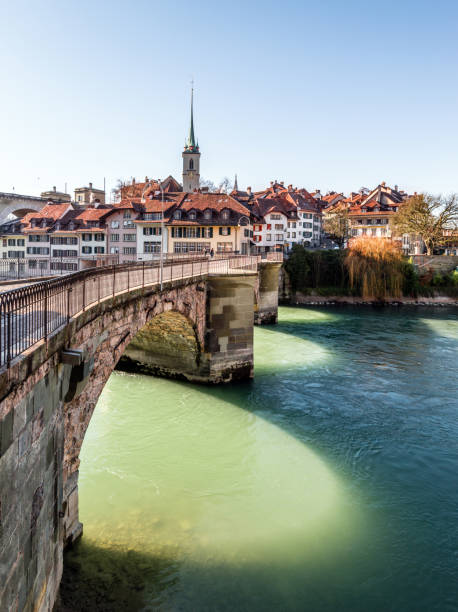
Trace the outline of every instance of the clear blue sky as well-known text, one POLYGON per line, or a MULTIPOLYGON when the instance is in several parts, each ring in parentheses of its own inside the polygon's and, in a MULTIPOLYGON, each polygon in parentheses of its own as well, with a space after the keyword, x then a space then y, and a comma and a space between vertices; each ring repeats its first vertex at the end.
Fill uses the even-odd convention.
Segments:
POLYGON ((260 188, 275 178, 301 187, 349 191, 386 181, 411 191, 458 192, 458 5, 457 1, 365 0, 222 2, 195 0, 63 1, 3 1, 0 6, 0 190, 35 194, 54 185, 62 191, 66 182, 69 190, 91 181, 101 187, 105 176, 109 189, 118 178, 173 175, 181 181, 181 153, 189 122, 189 82, 194 76, 196 131, 202 151, 201 176, 214 181, 238 173, 240 186, 260 188))

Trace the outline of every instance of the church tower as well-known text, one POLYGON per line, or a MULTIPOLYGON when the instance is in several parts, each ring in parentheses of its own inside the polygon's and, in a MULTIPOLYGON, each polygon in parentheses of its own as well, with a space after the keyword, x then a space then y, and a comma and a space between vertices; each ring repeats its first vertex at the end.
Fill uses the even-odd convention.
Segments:
POLYGON ((185 144, 184 150, 182 154, 183 162, 183 192, 192 192, 200 187, 200 154, 198 142, 196 142, 194 133, 193 114, 193 87, 191 93, 191 118, 189 134, 185 144))

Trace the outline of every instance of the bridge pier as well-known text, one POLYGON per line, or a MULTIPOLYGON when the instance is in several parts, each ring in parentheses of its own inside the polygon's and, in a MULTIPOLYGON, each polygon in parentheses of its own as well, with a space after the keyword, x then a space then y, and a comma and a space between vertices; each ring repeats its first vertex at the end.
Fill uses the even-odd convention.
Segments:
POLYGON ((254 324, 258 325, 269 324, 276 324, 278 320, 278 295, 279 275, 282 264, 277 262, 261 262, 258 266, 258 278, 255 303, 254 324))
POLYGON ((178 311, 167 311, 151 319, 131 340, 119 362, 118 367, 124 370, 187 380, 194 382, 215 384, 252 378, 253 372, 253 294, 257 277, 255 273, 209 276, 205 288, 200 289, 205 292, 205 331, 201 340, 191 322, 178 311))

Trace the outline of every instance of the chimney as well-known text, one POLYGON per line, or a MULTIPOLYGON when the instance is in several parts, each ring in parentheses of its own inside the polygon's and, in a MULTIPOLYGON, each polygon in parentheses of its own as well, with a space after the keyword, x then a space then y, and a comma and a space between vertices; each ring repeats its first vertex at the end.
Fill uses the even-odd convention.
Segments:
POLYGON ((247 190, 248 195, 252 195, 251 194, 252 189, 251 186, 248 186, 246 190, 247 190))
POLYGON ((394 186, 394 190, 397 191, 398 191, 398 185, 397 184, 394 186))
POLYGON ((135 185, 136 181, 135 178, 132 178, 132 185, 135 185))
POLYGON ((283 187, 284 185, 284 181, 281 181, 280 183, 283 187))
POLYGON ((293 187, 291 183, 289 186, 288 184, 288 191, 292 191, 293 187))
POLYGON ((56 186, 53 186, 53 191, 56 192, 56 186))
POLYGON ((92 191, 93 186, 92 182, 89 182, 89 189, 91 189, 92 191))
MULTIPOLYGON (((149 180, 147 175, 146 177, 145 175, 145 183, 148 183, 148 179, 149 180)), ((159 180, 158 182, 160 182, 159 180)))

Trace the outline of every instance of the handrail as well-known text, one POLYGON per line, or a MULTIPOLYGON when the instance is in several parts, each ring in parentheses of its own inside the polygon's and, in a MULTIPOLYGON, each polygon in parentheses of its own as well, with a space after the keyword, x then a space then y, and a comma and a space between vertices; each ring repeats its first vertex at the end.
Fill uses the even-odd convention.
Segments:
MULTIPOLYGON (((122 293, 160 284, 160 261, 143 261, 90 268, 48 280, 38 281, 30 285, 0 293, 0 366, 10 366, 12 360, 41 340, 46 340, 52 334, 67 324, 73 316, 102 301, 122 293)), ((196 280, 212 274, 232 274, 238 271, 257 271, 258 256, 240 255, 232 255, 224 259, 204 256, 196 257, 181 257, 171 261, 167 259, 163 266, 163 282, 179 280, 196 280)))

